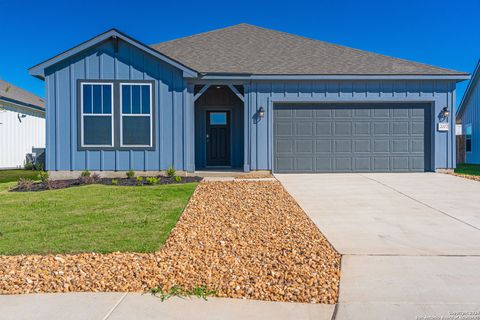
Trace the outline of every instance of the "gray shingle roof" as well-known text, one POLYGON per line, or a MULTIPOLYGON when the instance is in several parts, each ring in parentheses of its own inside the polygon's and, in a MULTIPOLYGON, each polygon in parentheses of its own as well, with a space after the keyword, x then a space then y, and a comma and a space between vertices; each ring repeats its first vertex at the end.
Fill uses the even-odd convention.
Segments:
POLYGON ((465 73, 395 58, 316 40, 246 24, 240 24, 234 26, 195 35, 166 42, 152 45, 154 49, 202 73, 224 73, 270 75, 467 75, 465 73))
POLYGON ((45 103, 44 99, 29 92, 0 79, 0 100, 4 99, 6 101, 15 103, 19 103, 28 107, 38 108, 45 109, 45 103))

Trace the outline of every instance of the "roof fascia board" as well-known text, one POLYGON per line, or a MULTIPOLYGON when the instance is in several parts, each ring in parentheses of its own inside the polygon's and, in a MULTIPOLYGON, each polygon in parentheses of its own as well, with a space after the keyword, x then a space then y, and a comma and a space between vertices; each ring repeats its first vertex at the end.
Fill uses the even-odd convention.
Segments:
POLYGON ((200 78, 206 80, 454 80, 461 81, 470 79, 470 76, 466 74, 464 75, 218 75, 208 74, 200 78))
POLYGON ((153 56, 181 70, 182 70, 184 78, 195 78, 199 75, 195 70, 191 69, 176 61, 128 36, 114 29, 112 29, 93 38, 54 57, 30 68, 29 73, 34 76, 44 78, 45 74, 45 69, 59 62, 83 51, 112 37, 117 37, 128 43, 153 56))
POLYGON ((473 92, 473 89, 475 85, 475 83, 480 77, 480 59, 477 63, 476 67, 469 83, 460 103, 459 107, 456 114, 456 118, 458 118, 462 116, 466 105, 470 97, 473 92))
POLYGON ((26 105, 21 103, 14 102, 9 100, 5 100, 4 97, 0 97, 0 107, 4 108, 11 111, 21 113, 28 113, 28 114, 45 118, 45 110, 39 107, 34 106, 30 105, 26 105))

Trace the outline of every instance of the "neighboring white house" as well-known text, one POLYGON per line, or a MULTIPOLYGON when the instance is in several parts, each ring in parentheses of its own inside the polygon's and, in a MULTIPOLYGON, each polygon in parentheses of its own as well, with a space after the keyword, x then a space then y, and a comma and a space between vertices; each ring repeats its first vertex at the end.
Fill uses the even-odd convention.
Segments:
POLYGON ((0 169, 11 168, 20 168, 24 166, 27 154, 32 153, 32 148, 45 148, 45 104, 43 99, 29 92, 8 83, 0 79, 0 169))

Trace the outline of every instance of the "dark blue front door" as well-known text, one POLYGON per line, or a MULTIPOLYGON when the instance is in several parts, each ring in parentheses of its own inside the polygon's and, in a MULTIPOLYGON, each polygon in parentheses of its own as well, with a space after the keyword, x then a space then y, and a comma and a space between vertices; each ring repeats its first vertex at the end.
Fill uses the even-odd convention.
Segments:
POLYGON ((207 166, 230 166, 230 128, 229 111, 207 111, 207 133, 206 137, 207 153, 207 166))

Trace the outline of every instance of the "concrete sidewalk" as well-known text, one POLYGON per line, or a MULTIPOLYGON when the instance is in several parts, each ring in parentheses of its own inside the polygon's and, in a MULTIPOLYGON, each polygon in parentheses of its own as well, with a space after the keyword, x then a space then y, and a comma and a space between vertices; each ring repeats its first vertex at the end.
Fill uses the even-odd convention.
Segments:
POLYGON ((333 305, 273 302, 220 298, 210 298, 206 301, 196 298, 187 299, 173 298, 163 302, 159 299, 149 294, 128 293, 55 293, 51 294, 8 295, 0 296, 0 320, 51 320, 55 319, 84 320, 159 319, 256 319, 300 320, 302 319, 331 320, 335 308, 333 305))

